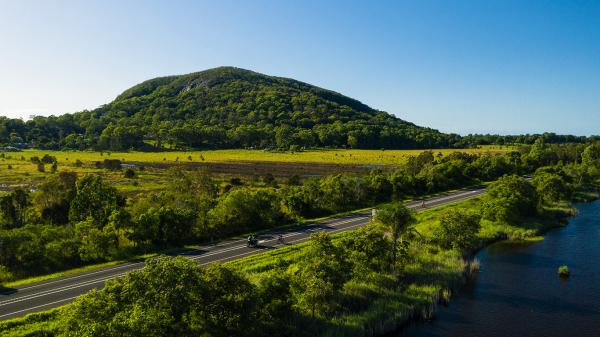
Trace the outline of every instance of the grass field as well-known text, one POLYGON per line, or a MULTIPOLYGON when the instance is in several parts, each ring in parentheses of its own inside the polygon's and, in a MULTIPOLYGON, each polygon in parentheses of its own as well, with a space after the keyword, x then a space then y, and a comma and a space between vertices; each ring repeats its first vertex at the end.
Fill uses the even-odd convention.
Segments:
MULTIPOLYGON (((357 150, 331 149, 311 150, 300 152, 283 152, 259 150, 241 150, 218 150, 183 152, 179 151, 157 152, 102 152, 80 151, 60 151, 26 150, 20 153, 14 153, 16 157, 23 155, 27 157, 49 154, 56 157, 60 165, 70 165, 78 159, 84 162, 90 162, 101 161, 108 158, 121 160, 125 162, 150 163, 165 163, 170 164, 196 162, 212 163, 225 162, 255 161, 264 162, 322 163, 331 164, 358 165, 396 165, 405 161, 408 157, 417 155, 425 150, 357 150)), ((446 155, 453 152, 460 151, 477 154, 505 152, 515 148, 507 146, 483 146, 473 149, 431 149, 436 154, 446 155)))
MULTIPOLYGON (((18 186, 27 187, 36 185, 50 173, 51 165, 45 165, 45 172, 39 172, 37 164, 31 162, 32 157, 42 158, 45 154, 56 157, 59 170, 75 171, 81 175, 88 173, 97 173, 102 175, 124 193, 131 194, 144 193, 162 189, 170 179, 167 169, 174 167, 180 167, 188 169, 201 169, 217 179, 226 180, 236 177, 249 181, 259 181, 261 176, 270 173, 282 181, 293 174, 303 177, 317 176, 342 172, 365 173, 374 168, 388 169, 406 161, 408 157, 417 155, 424 150, 334 150, 325 149, 300 152, 279 152, 259 150, 226 150, 179 152, 174 151, 164 152, 107 152, 27 150, 20 152, 10 152, 0 153, 0 190, 8 191, 18 186), (112 171, 96 168, 95 163, 105 159, 117 159, 135 166, 136 174, 135 179, 125 179, 121 171, 112 171), (81 166, 76 165, 77 160, 81 162, 81 166)), ((436 156, 443 156, 456 151, 461 151, 478 154, 506 152, 515 148, 504 146, 488 146, 475 149, 447 149, 433 150, 436 156)))

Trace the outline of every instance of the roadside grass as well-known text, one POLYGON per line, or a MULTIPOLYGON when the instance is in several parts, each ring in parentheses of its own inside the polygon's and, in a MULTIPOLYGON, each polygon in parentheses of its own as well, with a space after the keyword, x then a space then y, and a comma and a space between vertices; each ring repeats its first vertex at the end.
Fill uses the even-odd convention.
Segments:
POLYGON ((125 259, 93 264, 71 269, 49 274, 29 277, 8 282, 1 284, 5 288, 11 288, 23 286, 39 282, 48 281, 53 279, 75 275, 81 273, 93 271, 99 269, 113 266, 128 262, 142 261, 162 254, 175 254, 183 251, 187 249, 193 249, 199 247, 196 245, 186 245, 182 247, 174 247, 154 252, 135 255, 125 259))
POLYGON ((54 336, 56 331, 60 326, 59 318, 60 308, 57 308, 42 312, 30 314, 23 317, 0 322, 0 335, 4 337, 47 337, 54 336))

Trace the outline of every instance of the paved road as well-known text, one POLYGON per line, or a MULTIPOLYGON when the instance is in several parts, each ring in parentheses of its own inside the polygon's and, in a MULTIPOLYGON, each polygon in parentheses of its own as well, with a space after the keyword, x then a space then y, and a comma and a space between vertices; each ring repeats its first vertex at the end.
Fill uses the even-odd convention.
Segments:
MULTIPOLYGON (((144 267, 144 261, 125 263, 75 275, 46 281, 12 289, 0 293, 0 321, 21 316, 30 313, 46 310, 63 305, 94 288, 100 289, 106 281, 123 275, 127 272, 144 267)), ((307 240, 312 232, 322 230, 332 233, 358 228, 368 223, 371 215, 370 210, 360 213, 334 218, 308 225, 299 226, 259 236, 259 246, 255 248, 248 248, 244 239, 239 240, 228 240, 212 245, 201 246, 197 249, 184 251, 178 254, 185 256, 203 265, 216 262, 222 262, 261 252, 266 249, 272 249, 282 246, 277 241, 277 236, 282 233, 286 244, 294 244, 307 240)), ((471 198, 486 192, 482 187, 450 193, 427 199, 426 208, 437 206, 471 198)), ((422 209, 420 200, 406 204, 409 208, 422 209)))

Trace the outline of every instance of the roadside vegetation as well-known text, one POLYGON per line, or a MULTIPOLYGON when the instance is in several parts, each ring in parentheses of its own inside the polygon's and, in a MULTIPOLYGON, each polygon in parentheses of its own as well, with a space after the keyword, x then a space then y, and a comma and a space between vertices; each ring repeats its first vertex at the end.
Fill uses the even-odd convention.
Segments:
POLYGON ((460 152, 439 158, 429 151, 412 158, 391 173, 374 171, 367 175, 333 175, 284 185, 271 182, 260 188, 235 184, 224 188, 202 173, 174 172, 172 189, 129 201, 97 175, 77 177, 71 173, 57 172, 31 196, 25 191, 15 191, 3 197, 2 268, 5 279, 30 274, 48 265, 56 269, 93 262, 110 260, 129 254, 254 231, 312 217, 341 212, 370 205, 383 204, 371 225, 355 231, 333 235, 315 234, 308 243, 288 247, 205 269, 182 258, 158 258, 143 269, 111 282, 104 290, 87 294, 61 310, 0 324, 8 336, 32 336, 21 331, 33 331, 31 324, 47 330, 46 336, 178 336, 201 335, 211 336, 250 335, 287 336, 372 336, 393 330, 412 317, 430 317, 439 300, 446 300, 450 293, 476 266, 467 259, 473 251, 489 242, 506 238, 519 240, 537 236, 549 227, 561 224, 572 211, 569 202, 575 193, 598 190, 600 145, 549 145, 539 141, 530 148, 504 154, 481 156, 460 152), (415 214, 405 208, 398 200, 495 179, 484 198, 415 214), (520 177, 530 171, 533 177, 530 181, 520 177))

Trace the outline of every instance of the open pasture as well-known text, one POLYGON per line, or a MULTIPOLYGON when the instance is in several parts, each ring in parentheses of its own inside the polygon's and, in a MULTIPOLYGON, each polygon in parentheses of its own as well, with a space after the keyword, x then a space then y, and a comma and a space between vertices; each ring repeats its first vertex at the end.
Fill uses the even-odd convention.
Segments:
MULTIPOLYGON (((317 163, 341 164, 346 165, 397 165, 404 162, 408 157, 415 156, 426 150, 368 150, 346 149, 328 149, 310 150, 298 152, 286 152, 258 150, 231 149, 233 150, 177 151, 155 152, 142 152, 136 151, 122 152, 62 151, 27 150, 13 154, 18 158, 21 154, 26 157, 41 156, 48 154, 56 157, 60 165, 68 165, 74 163, 78 159, 85 163, 99 161, 106 159, 119 159, 125 162, 154 163, 174 164, 191 163, 252 162, 256 161, 263 162, 317 163)), ((445 155, 458 151, 480 154, 506 152, 514 149, 514 147, 506 146, 482 146, 470 149, 432 149, 435 155, 445 155)))
MULTIPOLYGON (((27 187, 36 185, 51 173, 51 164, 44 165, 44 172, 40 172, 38 164, 32 162, 31 158, 36 157, 41 158, 45 155, 54 156, 57 161, 57 169, 74 171, 82 175, 89 173, 96 173, 103 176, 120 190, 129 195, 161 190, 166 186, 170 178, 169 169, 173 167, 181 167, 185 169, 201 169, 216 179, 226 181, 233 177, 259 184, 262 176, 270 174, 283 183, 291 175, 298 175, 302 177, 318 176, 343 172, 350 173, 366 173, 373 168, 390 169, 404 162, 411 156, 415 156, 425 150, 343 150, 323 149, 298 152, 284 152, 257 150, 235 150, 144 152, 112 152, 26 150, 19 152, 0 152, 0 191, 7 191, 19 186, 27 187), (95 164, 106 159, 117 159, 126 164, 130 164, 135 172, 135 178, 125 178, 122 171, 97 168, 95 164)), ((439 149, 432 150, 436 156, 444 156, 456 151, 461 151, 479 154, 505 152, 513 147, 490 146, 473 149, 439 149)))

